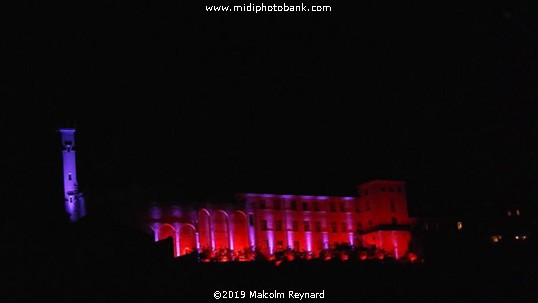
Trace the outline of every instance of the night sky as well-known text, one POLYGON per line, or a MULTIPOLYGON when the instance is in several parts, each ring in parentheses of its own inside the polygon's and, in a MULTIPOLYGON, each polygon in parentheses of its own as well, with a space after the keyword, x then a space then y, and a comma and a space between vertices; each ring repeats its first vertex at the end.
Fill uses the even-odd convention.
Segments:
POLYGON ((2 150, 1 162, 3 205, 15 211, 52 212, 62 207, 61 159, 59 127, 76 127, 78 182, 88 198, 88 209, 112 195, 154 200, 197 200, 226 199, 236 192, 255 192, 322 195, 356 195, 355 185, 374 179, 393 179, 407 181, 410 211, 419 214, 471 213, 513 203, 533 208, 537 200, 538 28, 536 3, 479 3, 430 1, 426 3, 396 4, 387 0, 366 4, 355 1, 318 1, 322 5, 333 5, 331 13, 249 13, 221 14, 205 12, 204 4, 220 4, 224 1, 140 1, 102 6, 90 1, 61 1, 54 4, 32 1, 5 6, 13 21, 5 22, 0 45, 0 79, 2 150))

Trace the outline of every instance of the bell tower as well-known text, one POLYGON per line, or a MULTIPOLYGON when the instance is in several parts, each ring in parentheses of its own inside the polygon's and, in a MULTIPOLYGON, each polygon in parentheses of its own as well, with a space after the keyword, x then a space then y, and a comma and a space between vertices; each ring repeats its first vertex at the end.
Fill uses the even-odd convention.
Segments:
POLYGON ((64 191, 64 200, 66 212, 69 214, 70 221, 74 222, 85 216, 86 212, 85 207, 85 203, 83 195, 78 191, 78 187, 76 171, 75 142, 75 129, 71 128, 63 128, 59 130, 61 135, 62 143, 63 167, 64 191))

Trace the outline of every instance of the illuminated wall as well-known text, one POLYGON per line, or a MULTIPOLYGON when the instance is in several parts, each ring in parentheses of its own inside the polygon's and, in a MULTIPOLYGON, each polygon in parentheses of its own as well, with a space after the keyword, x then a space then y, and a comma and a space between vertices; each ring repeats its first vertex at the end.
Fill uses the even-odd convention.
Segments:
POLYGON ((370 181, 358 186, 359 197, 340 197, 262 194, 249 193, 236 195, 236 202, 227 207, 210 206, 194 211, 182 211, 180 216, 172 214, 169 209, 151 210, 151 226, 159 236, 155 239, 162 239, 166 236, 174 236, 176 256, 185 255, 193 246, 214 250, 229 249, 235 251, 243 251, 255 248, 267 255, 286 249, 310 252, 316 256, 323 250, 345 243, 355 246, 379 249, 396 258, 401 258, 407 253, 411 237, 410 228, 413 220, 408 216, 404 181, 370 181), (170 226, 182 225, 180 233, 170 231, 170 226))

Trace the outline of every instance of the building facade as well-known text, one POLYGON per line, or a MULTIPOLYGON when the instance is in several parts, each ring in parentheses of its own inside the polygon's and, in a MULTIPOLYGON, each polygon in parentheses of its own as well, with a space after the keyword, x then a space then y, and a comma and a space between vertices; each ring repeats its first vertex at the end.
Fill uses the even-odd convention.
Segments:
POLYGON ((402 258, 408 252, 413 221, 408 214, 405 183, 400 181, 376 180, 359 185, 357 197, 344 197, 247 193, 237 194, 235 203, 227 205, 210 204, 193 206, 170 205, 165 207, 155 205, 150 208, 148 224, 154 234, 155 240, 159 241, 172 238, 174 256, 181 256, 194 251, 210 251, 225 250, 244 253, 255 250, 267 256, 286 250, 304 251, 316 256, 322 252, 338 245, 345 244, 355 247, 372 248, 383 251, 397 259, 402 258))

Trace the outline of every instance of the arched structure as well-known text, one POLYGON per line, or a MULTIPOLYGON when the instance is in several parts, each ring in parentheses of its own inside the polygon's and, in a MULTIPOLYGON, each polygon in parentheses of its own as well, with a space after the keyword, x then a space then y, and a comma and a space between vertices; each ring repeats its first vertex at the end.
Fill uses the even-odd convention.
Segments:
POLYGON ((233 248, 235 250, 241 250, 248 249, 250 245, 249 246, 248 232, 247 217, 245 213, 241 211, 234 211, 230 218, 230 226, 232 238, 233 248))
POLYGON ((182 223, 180 229, 180 250, 181 250, 179 255, 184 255, 192 252, 196 250, 197 246, 196 239, 196 231, 193 225, 185 223, 182 223))
POLYGON ((375 248, 397 258, 405 256, 408 252, 411 235, 410 229, 413 219, 408 216, 405 183, 398 181, 377 180, 358 185, 359 197, 338 197, 266 194, 238 194, 239 208, 237 203, 233 205, 201 208, 196 211, 182 209, 176 206, 158 211, 152 206, 149 216, 158 241, 172 236, 174 243, 174 255, 179 256, 199 248, 204 251, 222 254, 231 249, 235 254, 248 248, 255 248, 268 256, 288 248, 316 256, 328 249, 340 247, 344 244, 354 247, 375 248))
POLYGON ((231 248, 230 244, 229 229, 228 215, 225 211, 221 210, 217 210, 213 215, 213 219, 212 221, 215 249, 222 249, 231 248))
POLYGON ((201 250, 208 249, 213 249, 214 245, 212 244, 211 235, 211 217, 209 211, 205 209, 201 209, 198 213, 198 223, 199 243, 201 250))

